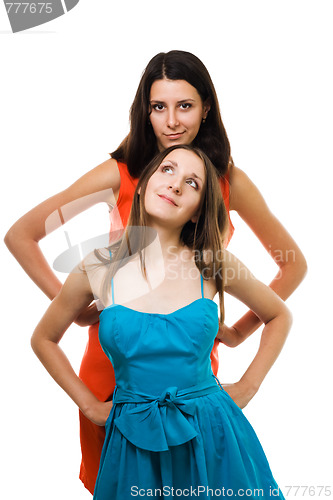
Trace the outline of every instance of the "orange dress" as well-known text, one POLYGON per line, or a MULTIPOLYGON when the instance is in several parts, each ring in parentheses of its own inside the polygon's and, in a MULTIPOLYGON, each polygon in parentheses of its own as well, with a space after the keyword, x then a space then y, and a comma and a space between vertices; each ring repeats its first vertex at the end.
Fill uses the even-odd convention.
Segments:
MULTIPOLYGON (((112 365, 102 349, 99 342, 98 336, 99 322, 89 327, 89 337, 86 349, 81 364, 79 376, 100 401, 107 401, 112 399, 115 383, 115 378, 112 365)), ((105 428, 94 424, 80 412, 80 435, 82 458, 80 472, 80 478, 88 490, 93 494, 99 467, 100 457, 105 437, 105 428)), ((135 189, 138 179, 133 179, 128 172, 126 164, 118 162, 118 166, 121 180, 119 194, 116 205, 110 213, 110 241, 112 237, 112 231, 116 231, 126 226, 131 207, 135 189)), ((226 178, 221 178, 219 182, 226 207, 229 215, 229 183, 227 174, 226 178)), ((218 348, 219 341, 216 339, 211 354, 212 371, 217 375, 218 367, 218 348)), ((227 244, 230 240, 234 230, 229 216, 229 231, 227 244)))

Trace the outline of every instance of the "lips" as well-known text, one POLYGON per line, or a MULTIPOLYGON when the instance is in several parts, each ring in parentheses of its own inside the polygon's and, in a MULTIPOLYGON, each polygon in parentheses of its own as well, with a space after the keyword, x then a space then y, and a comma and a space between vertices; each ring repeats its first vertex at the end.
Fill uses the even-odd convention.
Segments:
POLYGON ((166 137, 170 140, 175 140, 180 138, 185 132, 178 132, 180 133, 169 134, 165 134, 166 137))
POLYGON ((166 195, 161 195, 163 194, 159 195, 158 196, 163 199, 167 202, 175 206, 177 206, 177 205, 172 198, 171 198, 166 195))

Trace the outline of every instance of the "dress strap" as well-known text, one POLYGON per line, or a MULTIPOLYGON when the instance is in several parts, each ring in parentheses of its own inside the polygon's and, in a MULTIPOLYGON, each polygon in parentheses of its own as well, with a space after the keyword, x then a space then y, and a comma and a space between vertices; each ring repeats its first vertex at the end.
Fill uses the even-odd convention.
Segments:
MULTIPOLYGON (((112 300, 112 304, 114 304, 114 285, 113 278, 111 278, 111 288, 112 300)), ((109 251, 110 259, 110 263, 112 260, 112 254, 110 250, 109 251)))
POLYGON ((204 294, 203 281, 203 277, 201 273, 200 272, 201 287, 201 294, 202 298, 204 298, 204 294))
POLYGON ((218 378, 214 375, 213 375, 218 385, 220 386, 221 390, 223 390, 224 392, 224 390, 218 378))

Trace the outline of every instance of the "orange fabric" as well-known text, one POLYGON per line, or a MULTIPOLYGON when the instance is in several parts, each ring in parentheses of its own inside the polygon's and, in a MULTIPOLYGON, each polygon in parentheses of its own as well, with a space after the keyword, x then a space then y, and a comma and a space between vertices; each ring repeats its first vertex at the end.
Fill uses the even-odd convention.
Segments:
MULTIPOLYGON (((109 360, 101 348, 98 337, 98 323, 89 327, 89 340, 81 364, 79 376, 100 401, 106 401, 111 399, 115 385, 115 378, 113 368, 109 360)), ((100 458, 105 436, 105 429, 94 424, 80 412, 80 436, 82 455, 82 459, 80 471, 80 478, 88 490, 93 494, 95 484, 99 467, 100 458)), ((135 189, 138 179, 134 179, 129 175, 126 164, 118 162, 118 166, 121 180, 120 189, 117 203, 110 213, 110 241, 112 241, 112 231, 116 232, 125 227, 129 216, 135 189)), ((225 204, 229 214, 229 174, 219 181, 225 204)), ((218 356, 218 349, 219 341, 215 340, 211 355, 212 370, 216 376, 219 363, 218 356)), ((229 216, 229 232, 226 244, 228 244, 232 236, 234 229, 229 216)))
POLYGON ((229 176, 229 172, 227 172, 226 176, 222 178, 219 178, 220 188, 221 186, 221 191, 226 208, 228 215, 229 225, 227 237, 224 246, 227 247, 231 239, 234 232, 234 227, 230 218, 230 213, 229 208, 230 204, 229 201, 230 189, 229 176))
MULTIPOLYGON (((79 375, 81 379, 96 396, 101 401, 108 401, 112 396, 115 385, 115 378, 113 369, 111 364, 101 347, 98 337, 99 322, 89 327, 89 337, 88 341, 81 365, 79 375)), ((93 494, 99 466, 101 452, 105 437, 105 428, 94 424, 79 411, 80 423, 80 437, 82 457, 80 472, 80 478, 88 490, 93 494)))

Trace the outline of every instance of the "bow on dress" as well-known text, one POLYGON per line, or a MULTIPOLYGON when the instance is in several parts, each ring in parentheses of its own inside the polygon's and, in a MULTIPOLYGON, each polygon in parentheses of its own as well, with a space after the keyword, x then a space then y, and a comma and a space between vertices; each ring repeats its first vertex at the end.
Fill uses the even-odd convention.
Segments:
POLYGON ((196 403, 195 398, 216 392, 221 390, 211 379, 208 384, 199 384, 190 388, 179 391, 177 387, 169 387, 159 396, 153 396, 138 394, 128 390, 117 388, 113 401, 114 405, 120 403, 140 403, 136 407, 122 411, 119 416, 114 419, 114 424, 125 438, 138 448, 156 452, 167 451, 170 446, 177 446, 189 441, 198 435, 197 431, 184 415, 194 416, 196 409, 196 403))

